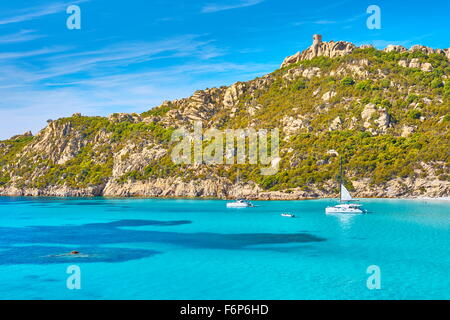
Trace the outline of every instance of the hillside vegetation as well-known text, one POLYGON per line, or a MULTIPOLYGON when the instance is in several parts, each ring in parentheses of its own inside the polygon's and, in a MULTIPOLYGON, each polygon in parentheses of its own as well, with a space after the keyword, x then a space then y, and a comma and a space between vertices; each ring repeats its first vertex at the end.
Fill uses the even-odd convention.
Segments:
POLYGON ((247 82, 239 82, 231 86, 197 91, 192 97, 168 102, 141 114, 114 114, 109 117, 86 117, 79 114, 53 121, 36 136, 20 135, 0 143, 0 194, 49 195, 180 196, 229 197, 238 195, 259 198, 295 198, 325 196, 335 196, 337 191, 335 181, 338 170, 337 152, 345 158, 346 184, 360 196, 448 196, 450 175, 450 62, 444 54, 427 54, 420 51, 387 52, 370 48, 358 48, 347 54, 332 58, 320 56, 290 64, 267 75, 247 82), (214 127, 219 129, 252 127, 258 129, 279 128, 281 137, 280 156, 280 170, 273 176, 261 176, 259 165, 174 165, 169 154, 173 146, 169 139, 175 128, 184 127, 192 128, 193 121, 202 121, 204 128, 214 127), (240 185, 235 183, 238 170, 240 174, 240 185))

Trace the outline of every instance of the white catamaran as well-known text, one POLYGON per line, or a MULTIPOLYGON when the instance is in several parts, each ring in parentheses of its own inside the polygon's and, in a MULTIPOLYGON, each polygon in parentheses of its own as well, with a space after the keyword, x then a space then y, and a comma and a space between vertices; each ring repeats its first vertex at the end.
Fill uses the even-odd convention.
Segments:
POLYGON ((354 200, 351 195, 347 189, 344 185, 342 179, 342 162, 341 160, 340 171, 340 204, 330 207, 325 208, 326 214, 344 213, 353 214, 362 214, 368 212, 361 206, 363 205, 354 203, 359 200, 354 200))

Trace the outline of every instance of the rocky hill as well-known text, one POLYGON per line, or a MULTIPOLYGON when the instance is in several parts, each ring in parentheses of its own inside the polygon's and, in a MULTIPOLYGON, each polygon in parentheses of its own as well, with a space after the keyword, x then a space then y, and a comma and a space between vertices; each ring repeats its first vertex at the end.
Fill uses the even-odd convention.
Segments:
POLYGON ((413 197, 418 196, 449 197, 450 183, 450 49, 434 49, 416 45, 409 49, 399 46, 389 46, 381 51, 368 46, 359 47, 347 42, 322 42, 321 36, 315 35, 311 47, 285 59, 279 70, 247 82, 238 82, 230 86, 196 91, 191 97, 167 102, 142 114, 114 114, 108 117, 86 117, 79 114, 53 121, 35 136, 27 133, 0 142, 0 195, 98 196, 213 197, 222 198, 242 196, 263 199, 292 199, 336 196, 337 152, 345 157, 346 185, 360 197, 413 197), (257 165, 175 165, 169 157, 174 144, 170 142, 173 130, 180 127, 192 128, 194 121, 202 121, 204 128, 279 128, 281 132, 280 171, 273 176, 262 176, 257 165), (239 184, 235 176, 240 171, 239 184))

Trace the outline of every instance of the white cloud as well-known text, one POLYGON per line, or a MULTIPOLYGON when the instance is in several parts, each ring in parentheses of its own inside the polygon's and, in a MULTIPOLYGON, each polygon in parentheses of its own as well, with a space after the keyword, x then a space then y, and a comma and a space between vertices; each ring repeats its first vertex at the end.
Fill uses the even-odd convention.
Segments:
POLYGON ((228 10, 257 5, 265 0, 242 0, 237 2, 233 4, 226 5, 222 4, 208 4, 202 8, 202 13, 210 13, 228 10))
POLYGON ((4 25, 26 21, 61 12, 64 12, 69 5, 77 4, 89 1, 90 0, 76 0, 76 1, 61 3, 55 3, 43 6, 36 7, 25 9, 19 11, 7 13, 4 17, 0 17, 0 25, 4 25))

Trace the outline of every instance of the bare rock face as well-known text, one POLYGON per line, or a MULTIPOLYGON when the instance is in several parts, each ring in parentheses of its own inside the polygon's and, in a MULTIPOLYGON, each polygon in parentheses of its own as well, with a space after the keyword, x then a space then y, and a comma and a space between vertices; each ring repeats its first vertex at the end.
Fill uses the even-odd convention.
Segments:
POLYGON ((339 116, 335 118, 330 125, 329 129, 330 131, 337 130, 341 128, 343 123, 340 117, 339 116))
POLYGON ((379 112, 379 117, 375 121, 378 126, 378 127, 381 132, 382 133, 386 133, 386 132, 390 125, 390 117, 386 109, 383 108, 378 110, 379 112))
POLYGON ((141 170, 147 165, 153 161, 159 159, 166 154, 167 150, 162 148, 157 145, 147 145, 142 148, 132 144, 128 144, 113 156, 114 162, 112 173, 112 179, 118 179, 125 174, 132 171, 137 170, 141 170))
POLYGON ((424 63, 420 62, 420 59, 416 58, 414 58, 409 61, 404 59, 399 61, 398 64, 403 67, 408 68, 417 68, 422 70, 420 71, 429 72, 433 71, 433 65, 432 67, 431 63, 425 62, 424 63))
POLYGON ((387 52, 405 52, 408 50, 404 47, 399 45, 389 45, 382 51, 387 52))
POLYGON ((421 45, 415 45, 411 47, 409 51, 411 52, 418 51, 419 51, 423 53, 428 55, 436 52, 435 51, 433 48, 432 48, 421 45))
POLYGON ((369 129, 367 130, 373 134, 387 133, 386 132, 390 125, 390 117, 386 109, 382 108, 383 109, 379 109, 372 103, 368 103, 365 107, 361 114, 361 117, 364 122, 363 123, 364 128, 369 129))
POLYGON ((415 131, 414 127, 410 126, 404 125, 401 130, 401 137, 407 137, 415 131))
POLYGON ((450 48, 446 49, 443 50, 445 55, 446 55, 447 59, 450 60, 450 48))
POLYGON ((409 67, 409 62, 406 60, 400 60, 398 63, 399 65, 406 68, 409 67))
POLYGON ((437 54, 441 54, 446 56, 449 61, 450 59, 450 48, 446 49, 435 49, 421 45, 415 45, 411 47, 409 51, 412 52, 418 51, 423 53, 427 55, 433 54, 433 53, 437 54))
POLYGON ((411 60, 409 64, 409 67, 412 68, 421 68, 421 64, 419 60, 420 59, 415 58, 411 60))
POLYGON ((347 63, 341 66, 336 70, 332 70, 330 73, 330 76, 336 76, 334 75, 345 76, 351 74, 355 77, 360 78, 364 78, 369 76, 369 72, 367 68, 367 67, 371 63, 366 59, 359 59, 361 60, 357 60, 350 62, 352 63, 347 63))
POLYGON ((317 67, 312 67, 306 68, 302 66, 298 67, 300 68, 295 68, 288 70, 288 71, 283 77, 286 81, 291 81, 299 77, 303 77, 308 79, 312 79, 314 77, 320 77, 322 74, 321 69, 317 67))
POLYGON ((349 42, 341 41, 336 42, 332 41, 328 42, 322 42, 322 35, 313 35, 313 44, 307 49, 300 53, 299 52, 292 56, 287 57, 282 63, 281 67, 296 63, 303 60, 309 60, 315 57, 320 56, 324 56, 332 58, 345 55, 353 51, 356 47, 355 45, 349 42))
POLYGON ((431 72, 433 69, 432 65, 429 63, 423 63, 421 66, 421 70, 425 72, 431 72))
POLYGON ((62 123, 52 122, 44 129, 38 133, 36 142, 33 142, 24 149, 25 153, 30 152, 34 152, 48 155, 50 159, 59 164, 62 164, 73 158, 85 144, 82 134, 73 130, 71 122, 62 123))
POLYGON ((322 97, 322 100, 325 101, 329 101, 332 97, 336 96, 336 92, 334 91, 330 91, 326 92, 322 97))
POLYGON ((283 132, 287 135, 293 134, 302 129, 309 130, 309 126, 310 122, 309 120, 302 116, 295 117, 291 116, 285 116, 281 121, 282 126, 283 124, 283 132))
POLYGON ((11 137, 10 140, 14 140, 22 137, 32 137, 33 135, 31 131, 28 131, 23 134, 16 135, 11 137))
POLYGON ((222 178, 187 181, 187 182, 178 177, 169 178, 143 181, 128 182, 120 184, 111 179, 103 190, 105 196, 123 196, 127 197, 132 196, 157 197, 205 197, 224 198, 228 197, 230 185, 230 182, 222 178))
POLYGON ((108 118, 111 122, 117 122, 115 123, 124 122, 129 122, 136 123, 141 121, 142 120, 140 116, 138 114, 120 113, 113 113, 115 114, 111 114, 108 118))
POLYGON ((195 121, 208 119, 212 116, 218 111, 217 106, 218 99, 221 94, 221 89, 207 89, 205 90, 199 90, 194 93, 190 98, 183 100, 183 113, 182 118, 193 120, 195 121))
POLYGON ((239 96, 243 94, 245 89, 245 85, 242 83, 235 83, 226 90, 224 96, 223 102, 224 106, 228 107, 232 107, 236 105, 239 101, 239 96))
POLYGON ((11 186, 6 188, 0 188, 0 195, 5 196, 31 196, 35 197, 40 196, 63 197, 84 197, 101 196, 103 191, 103 185, 99 185, 99 186, 83 188, 72 188, 65 186, 52 186, 44 188, 39 189, 35 188, 19 188, 11 186))

